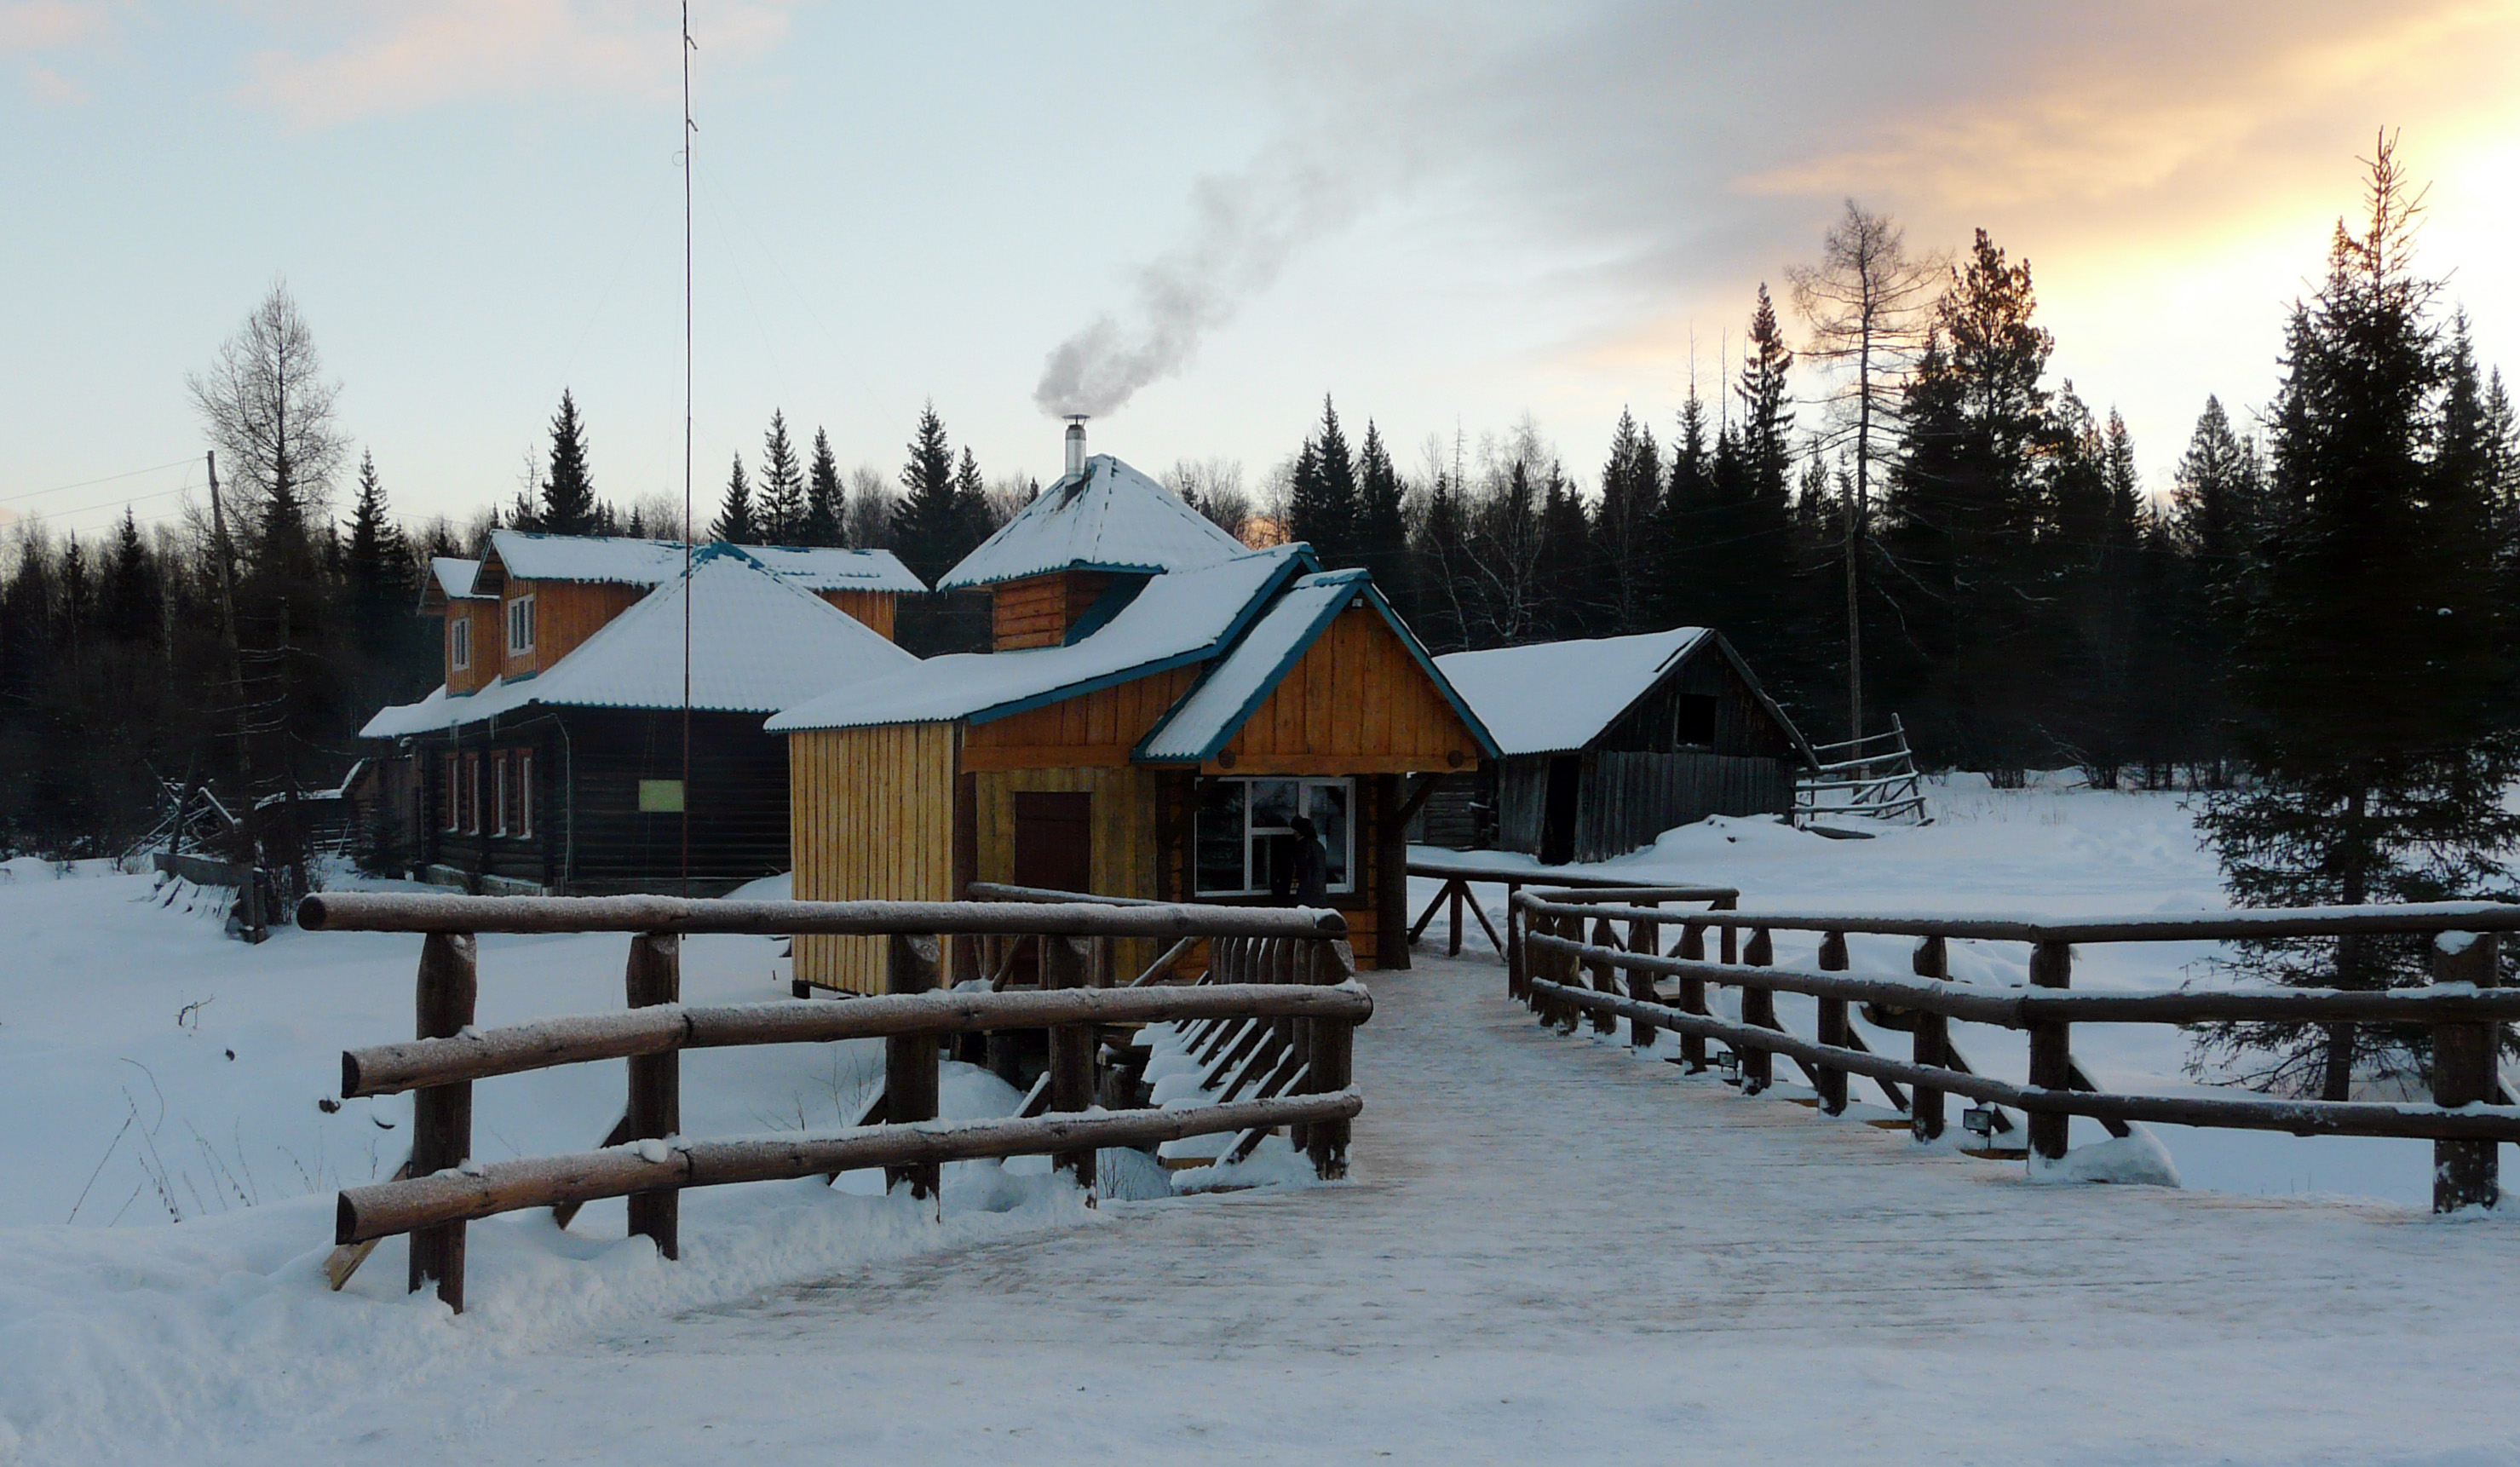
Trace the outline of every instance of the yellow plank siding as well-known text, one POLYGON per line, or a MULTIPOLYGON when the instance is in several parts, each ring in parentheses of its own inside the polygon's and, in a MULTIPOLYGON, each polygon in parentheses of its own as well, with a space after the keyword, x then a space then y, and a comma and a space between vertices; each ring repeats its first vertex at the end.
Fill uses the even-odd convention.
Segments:
MULTIPOLYGON (((951 841, 957 725, 922 724, 864 729, 805 731, 789 735, 795 895, 801 900, 948 900, 954 897, 951 841)), ((884 944, 881 938, 807 935, 796 939, 795 975, 818 986, 867 994, 882 992, 884 944)))
POLYGON ((964 768, 976 770, 1126 763, 1128 753, 1199 675, 1195 666, 1153 675, 970 728, 966 738, 964 768))
POLYGON ((850 615, 888 640, 895 639, 898 598, 897 593, 828 589, 817 593, 828 603, 850 615))
MULTIPOLYGON (((1091 795, 1089 870, 1095 894, 1155 899, 1161 895, 1158 878, 1160 844, 1156 773, 1137 766, 978 770, 974 778, 975 880, 1011 883, 1014 869, 1014 795, 1019 792, 1082 792, 1091 795)), ((1114 965, 1120 983, 1136 977, 1158 954, 1151 940, 1130 939, 1115 943, 1114 965)))

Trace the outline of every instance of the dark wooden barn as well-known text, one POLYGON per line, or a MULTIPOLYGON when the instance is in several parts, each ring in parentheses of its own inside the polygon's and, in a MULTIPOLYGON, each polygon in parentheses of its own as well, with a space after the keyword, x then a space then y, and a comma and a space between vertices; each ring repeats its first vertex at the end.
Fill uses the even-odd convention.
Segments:
POLYGON ((423 879, 495 893, 597 894, 684 889, 687 837, 689 891, 706 896, 788 867, 788 742, 762 730, 763 716, 803 697, 916 663, 888 640, 894 597, 914 582, 889 553, 703 547, 685 580, 679 544, 500 534, 483 562, 441 562, 424 609, 447 616, 447 683, 423 701, 380 711, 362 734, 392 743, 382 774, 387 855, 423 879), (690 757, 685 778, 683 639, 690 610, 690 757))
POLYGON ((1457 778, 1427 806, 1425 834, 1460 836, 1537 856, 1544 864, 1603 860, 1648 845, 1664 830, 1718 815, 1790 814, 1796 774, 1812 762, 1808 744, 1726 640, 1710 629, 1681 628, 1664 632, 1450 654, 1437 660, 1445 675, 1494 734, 1504 757, 1472 778, 1457 778))

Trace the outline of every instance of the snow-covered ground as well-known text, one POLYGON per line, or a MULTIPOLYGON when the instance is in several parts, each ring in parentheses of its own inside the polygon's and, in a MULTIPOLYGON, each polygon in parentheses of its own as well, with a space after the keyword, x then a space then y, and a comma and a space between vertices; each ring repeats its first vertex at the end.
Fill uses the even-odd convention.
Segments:
MULTIPOLYGON (((1105 1206, 1095 1214, 1032 1163, 949 1168, 943 1223, 913 1203, 807 1181, 691 1193, 676 1265, 623 1236, 620 1205, 590 1207, 566 1233, 536 1213, 473 1225, 466 1316, 402 1294, 403 1247, 388 1241, 341 1296, 323 1289, 334 1187, 386 1174, 401 1160, 409 1102, 333 1102, 341 1047, 407 1035, 418 938, 287 931, 248 949, 141 877, 15 862, 0 888, 0 1463, 134 1461, 791 1460, 1160 1455, 1194 1460, 1659 1460, 1855 1443, 1889 1460, 2520 1462, 2520 1442, 2489 1404, 2520 1377, 2520 1234, 2506 1221, 2428 1218, 2425 1146, 2162 1131, 2187 1189, 2024 1186, 2021 1166, 1975 1162, 1532 1026, 1484 951, 1375 979, 1379 1012, 1361 1036, 1355 1184, 1105 1206)), ((1934 826, 1835 842, 1746 820, 1679 830, 1615 870, 1740 886, 1746 906, 2070 912, 2191 910, 2221 905, 2215 875, 2174 795, 1936 787, 1934 826)), ((832 1126, 876 1078, 874 1045, 699 1052, 686 1058, 685 1125, 696 1135, 832 1126)), ((618 1006, 622 938, 485 938, 481 1023, 618 1006)), ((590 1146, 619 1112, 622 1073, 607 1064, 480 1085, 476 1136, 485 1159, 590 1146)), ((685 994, 705 1002, 784 997, 787 966, 764 940, 699 937, 685 944, 685 994)), ((2104 1087, 2186 1085, 2176 1030, 2078 1030, 2077 1053, 2104 1087)), ((2078 988, 2214 981, 2200 945, 2080 950, 2078 988)), ((945 1086, 949 1116, 1000 1112, 1014 1096, 991 1077, 958 1068, 945 1086)), ((1964 971, 2018 980, 2020 949, 1984 943, 1955 953, 1964 971)), ((1905 969, 1904 942, 1856 942, 1857 966, 1905 969)), ((2002 1035, 1964 1030, 1973 1061, 2011 1070, 2002 1035)))

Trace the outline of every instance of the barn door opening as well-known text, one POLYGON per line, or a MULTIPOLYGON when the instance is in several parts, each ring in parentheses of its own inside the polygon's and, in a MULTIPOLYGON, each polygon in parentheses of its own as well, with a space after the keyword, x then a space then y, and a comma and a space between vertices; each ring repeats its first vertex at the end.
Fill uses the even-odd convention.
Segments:
POLYGON ((1539 858, 1544 865, 1561 865, 1573 860, 1581 780, 1582 755, 1571 754, 1552 756, 1549 763, 1539 858))

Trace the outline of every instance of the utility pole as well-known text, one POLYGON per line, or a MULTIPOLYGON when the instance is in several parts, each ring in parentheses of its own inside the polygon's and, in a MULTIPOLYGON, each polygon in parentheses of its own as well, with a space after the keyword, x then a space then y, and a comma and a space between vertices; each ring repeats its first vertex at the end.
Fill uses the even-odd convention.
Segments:
POLYGON ((215 450, 205 451, 205 464, 213 524, 214 552, 217 561, 223 648, 228 658, 235 711, 240 778, 245 788, 250 788, 250 756, 235 594, 233 550, 227 529, 215 467, 215 450))

